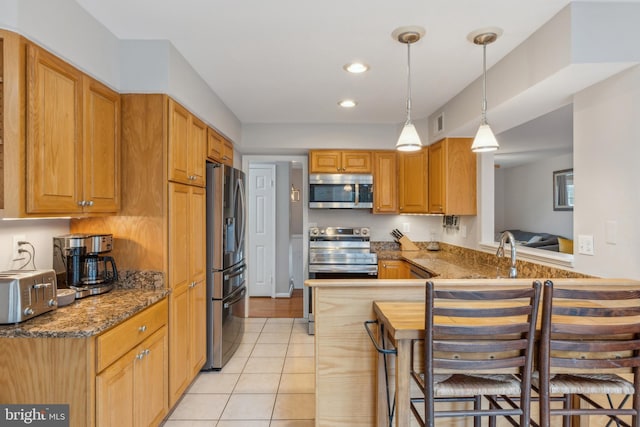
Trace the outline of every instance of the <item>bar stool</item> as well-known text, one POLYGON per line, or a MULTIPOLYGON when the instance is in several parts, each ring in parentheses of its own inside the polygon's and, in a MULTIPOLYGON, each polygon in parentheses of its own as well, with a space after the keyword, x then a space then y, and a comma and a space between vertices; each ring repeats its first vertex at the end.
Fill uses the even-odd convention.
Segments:
POLYGON ((425 396, 411 400, 411 409, 420 426, 435 427, 435 418, 448 417, 474 417, 474 425, 479 427, 481 417, 489 417, 490 425, 495 425, 496 416, 506 416, 513 425, 528 426, 530 421, 531 378, 535 329, 542 284, 536 280, 529 288, 518 284, 510 287, 506 281, 503 290, 438 290, 430 280, 426 286, 424 354, 424 372, 412 372, 412 376, 425 396), (463 409, 436 410, 436 402, 468 402, 463 409), (482 408, 483 399, 489 401, 488 408, 482 408), (424 410, 419 408, 424 402, 424 410))
POLYGON ((539 378, 534 378, 534 386, 540 390, 540 427, 550 427, 552 416, 563 416, 563 427, 571 427, 572 417, 582 415, 604 415, 608 417, 606 426, 612 425, 640 427, 640 356, 640 290, 624 290, 554 289, 552 281, 546 281, 544 285, 540 347, 539 378), (562 408, 551 408, 550 400, 556 400, 559 396, 563 403, 562 408), (627 380, 615 372, 633 372, 633 383, 627 380), (607 395, 607 406, 595 400, 594 394, 607 395), (611 395, 620 395, 621 404, 614 405, 611 395), (622 409, 630 397, 632 401, 631 408, 622 409), (631 419, 631 423, 624 421, 621 416, 631 419))

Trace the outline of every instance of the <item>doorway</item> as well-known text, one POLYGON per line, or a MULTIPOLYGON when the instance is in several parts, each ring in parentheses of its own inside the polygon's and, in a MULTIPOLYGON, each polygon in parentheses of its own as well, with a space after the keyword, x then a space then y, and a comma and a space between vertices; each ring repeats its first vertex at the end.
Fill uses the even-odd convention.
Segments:
POLYGON ((276 193, 275 188, 276 166, 272 164, 252 164, 249 169, 248 208, 249 251, 248 262, 249 273, 252 277, 249 292, 249 297, 275 297, 276 249, 276 193))
POLYGON ((302 231, 307 229, 307 208, 308 198, 306 190, 308 182, 307 156, 275 156, 245 155, 242 160, 243 168, 250 178, 247 194, 248 206, 248 234, 247 257, 249 261, 247 282, 249 295, 247 312, 249 317, 305 317, 306 295, 302 295, 303 282, 308 277, 307 264, 308 235, 302 231), (275 196, 271 195, 271 200, 260 199, 264 194, 253 181, 253 176, 258 177, 257 171, 267 167, 275 168, 273 183, 275 196), (267 256, 267 244, 271 244, 273 249, 269 251, 274 258, 273 283, 268 283, 267 273, 261 269, 267 256), (275 224, 269 226, 264 219, 263 206, 270 206, 269 202, 273 204, 275 224), (257 237, 268 240, 266 227, 269 227, 273 237, 262 245, 255 244, 260 241, 257 237))

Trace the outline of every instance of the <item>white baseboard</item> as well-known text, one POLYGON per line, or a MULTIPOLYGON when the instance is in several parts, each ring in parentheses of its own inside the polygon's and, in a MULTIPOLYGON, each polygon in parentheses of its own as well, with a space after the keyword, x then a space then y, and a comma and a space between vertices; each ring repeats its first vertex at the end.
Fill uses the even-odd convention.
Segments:
POLYGON ((293 282, 290 282, 288 292, 278 293, 276 293, 275 298, 291 298, 293 289, 293 282))

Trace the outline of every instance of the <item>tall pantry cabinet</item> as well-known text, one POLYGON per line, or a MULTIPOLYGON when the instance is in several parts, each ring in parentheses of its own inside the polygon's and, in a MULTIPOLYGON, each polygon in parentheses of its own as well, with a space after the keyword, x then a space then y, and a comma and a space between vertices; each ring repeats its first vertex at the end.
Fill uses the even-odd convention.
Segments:
POLYGON ((114 247, 113 254, 122 270, 155 270, 164 272, 167 286, 171 291, 169 298, 169 407, 173 406, 202 367, 206 358, 205 217, 205 149, 207 141, 207 126, 165 94, 123 94, 122 101, 122 185, 125 189, 120 216, 82 220, 71 220, 71 232, 83 232, 109 230, 119 242, 114 247))

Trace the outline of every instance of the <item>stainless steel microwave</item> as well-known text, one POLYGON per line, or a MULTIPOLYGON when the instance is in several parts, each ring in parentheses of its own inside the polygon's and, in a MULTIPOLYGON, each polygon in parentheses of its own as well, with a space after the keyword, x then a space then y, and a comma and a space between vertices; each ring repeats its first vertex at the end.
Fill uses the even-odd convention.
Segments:
POLYGON ((351 209, 356 208, 371 209, 373 206, 373 179, 372 175, 360 174, 310 174, 309 179, 310 188, 309 197, 309 208, 344 208, 351 209))

